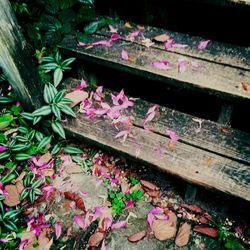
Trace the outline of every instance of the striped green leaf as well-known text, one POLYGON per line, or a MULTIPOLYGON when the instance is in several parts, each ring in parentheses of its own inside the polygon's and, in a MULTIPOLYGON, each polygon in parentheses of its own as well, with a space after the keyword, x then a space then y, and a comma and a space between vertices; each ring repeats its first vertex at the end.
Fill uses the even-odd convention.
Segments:
POLYGON ((54 132, 58 134, 64 139, 65 139, 65 132, 61 124, 62 123, 60 123, 56 121, 52 122, 52 128, 54 132))
POLYGON ((55 103, 59 103, 63 98, 65 94, 66 90, 65 89, 60 91, 55 95, 53 102, 55 103))
POLYGON ((51 112, 51 107, 49 105, 45 105, 47 106, 44 106, 36 110, 32 113, 34 117, 35 116, 45 116, 50 114, 51 112))
POLYGON ((66 147, 64 148, 63 148, 65 153, 70 154, 80 154, 84 152, 80 149, 75 147, 66 147))
POLYGON ((61 112, 57 105, 58 104, 54 104, 51 106, 53 114, 60 120, 61 120, 61 112))
POLYGON ((72 109, 68 106, 66 105, 62 105, 60 108, 60 109, 62 112, 75 118, 76 116, 76 115, 72 109))
POLYGON ((32 120, 31 121, 35 118, 34 117, 32 113, 24 112, 20 114, 22 115, 21 116, 26 119, 28 120, 32 120))
POLYGON ((57 87, 60 83, 63 77, 63 73, 61 68, 57 68, 54 72, 53 77, 54 82, 54 86, 57 87))
POLYGON ((39 150, 43 148, 48 145, 51 141, 52 140, 52 136, 46 136, 48 137, 44 137, 40 142, 37 148, 39 150))
POLYGON ((21 153, 17 154, 16 154, 15 158, 17 161, 21 161, 26 160, 31 156, 29 154, 21 153))

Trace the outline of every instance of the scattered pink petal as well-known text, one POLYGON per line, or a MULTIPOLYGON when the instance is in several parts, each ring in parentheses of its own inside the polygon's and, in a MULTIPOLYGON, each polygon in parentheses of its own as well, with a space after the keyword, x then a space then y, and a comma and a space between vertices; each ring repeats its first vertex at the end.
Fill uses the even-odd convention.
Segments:
POLYGON ((172 48, 172 46, 174 42, 174 40, 173 39, 169 39, 164 45, 166 50, 167 50, 171 48, 172 48))
POLYGON ((189 61, 185 59, 179 59, 178 62, 178 69, 179 73, 184 73, 187 69, 188 64, 189 66, 189 61))
POLYGON ((23 250, 25 245, 28 243, 28 239, 26 239, 22 241, 21 242, 19 245, 19 250, 23 250))
POLYGON ((151 229, 153 223, 155 219, 155 216, 151 213, 149 213, 147 217, 147 221, 151 229))
POLYGON ((80 43, 79 41, 78 46, 84 46, 84 47, 88 45, 88 44, 81 42, 80 43))
POLYGON ((125 142, 125 141, 130 133, 131 133, 131 132, 130 128, 129 130, 124 130, 119 132, 115 137, 116 138, 124 137, 123 138, 123 140, 121 141, 125 142))
POLYGON ((164 147, 163 143, 159 143, 159 145, 158 143, 155 149, 156 153, 160 155, 160 156, 164 156, 164 155, 166 152, 165 145, 164 147))
POLYGON ((89 196, 89 192, 84 192, 80 191, 79 193, 83 196, 81 197, 88 197, 89 196))
POLYGON ((192 69, 195 70, 199 71, 200 70, 204 68, 205 66, 203 64, 194 62, 191 62, 192 69))
POLYGON ((20 101, 16 101, 16 105, 18 108, 21 104, 20 101))
POLYGON ((101 100, 103 97, 103 92, 102 94, 103 88, 103 86, 99 86, 98 88, 97 86, 96 92, 95 90, 94 96, 93 96, 96 101, 101 101, 101 100))
POLYGON ((158 105, 154 105, 150 108, 149 108, 146 114, 147 115, 153 112, 155 112, 155 110, 160 106, 158 105))
POLYGON ((7 147, 3 146, 0 146, 0 153, 1 153, 7 150, 7 147))
POLYGON ((136 30, 136 31, 129 33, 127 37, 125 38, 130 41, 134 41, 135 38, 139 35, 141 31, 140 30, 136 30))
POLYGON ((105 217, 104 220, 103 224, 103 228, 106 232, 111 226, 112 222, 112 218, 108 217, 105 217))
POLYGON ((121 55, 122 59, 126 61, 130 60, 129 59, 128 53, 123 49, 122 48, 121 55))
POLYGON ((169 61, 165 60, 161 60, 163 61, 153 61, 152 64, 154 67, 160 69, 164 70, 168 70, 172 67, 169 66, 169 61))
POLYGON ((112 224, 111 228, 112 230, 116 229, 120 229, 126 227, 127 223, 124 219, 123 221, 119 221, 113 224, 112 224))
POLYGON ((124 210, 126 210, 132 207, 133 207, 133 200, 131 199, 127 201, 126 200, 126 204, 124 210))
POLYGON ((175 43, 174 39, 169 39, 164 45, 166 50, 173 48, 185 48, 189 46, 185 44, 183 44, 175 43))
POLYGON ((105 240, 102 241, 101 249, 99 250, 108 250, 107 246, 105 244, 105 240))
POLYGON ((165 131, 166 135, 170 137, 170 139, 176 142, 181 138, 175 133, 175 132, 169 129, 166 129, 165 131))
POLYGON ((187 46, 189 45, 185 44, 174 43, 172 46, 172 48, 184 48, 189 47, 187 46))
POLYGON ((117 33, 118 32, 118 28, 114 28, 112 25, 109 25, 110 32, 113 33, 117 33))
POLYGON ((76 86, 75 90, 76 89, 77 90, 81 90, 87 88, 88 86, 87 82, 85 80, 81 79, 80 85, 76 86))
POLYGON ((207 46, 210 41, 211 40, 204 40, 200 41, 200 42, 198 46, 198 49, 201 50, 207 49, 206 48, 207 46))
POLYGON ((98 45, 102 46, 111 47, 113 44, 113 40, 109 39, 111 40, 103 40, 92 43, 93 46, 98 46, 98 45))
POLYGON ((61 223, 57 222, 55 225, 55 229, 56 239, 60 239, 58 238, 60 237, 62 232, 62 228, 61 223))
POLYGON ((113 41, 119 40, 121 37, 119 34, 112 34, 111 39, 113 41))
POLYGON ((84 229, 84 221, 81 215, 75 215, 74 217, 74 221, 80 228, 84 229))
POLYGON ((164 212, 164 210, 163 209, 159 207, 154 207, 156 208, 152 208, 149 213, 153 214, 154 215, 159 214, 163 214, 164 212))
POLYGON ((6 243, 14 239, 12 238, 0 238, 0 242, 6 243))

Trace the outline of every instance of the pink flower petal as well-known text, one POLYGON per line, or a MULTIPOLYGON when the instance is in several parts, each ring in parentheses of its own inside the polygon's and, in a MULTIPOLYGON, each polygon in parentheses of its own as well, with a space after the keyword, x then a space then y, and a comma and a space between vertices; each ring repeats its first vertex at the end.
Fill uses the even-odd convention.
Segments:
POLYGON ((119 221, 113 224, 112 224, 111 228, 112 230, 116 229, 120 229, 126 227, 127 223, 124 219, 123 221, 119 221))
POLYGON ((121 58, 126 61, 130 60, 129 59, 128 53, 123 49, 122 48, 121 54, 121 58))
POLYGON ((163 214, 164 212, 164 210, 163 209, 159 207, 154 207, 156 208, 152 208, 149 213, 153 214, 154 215, 159 214, 163 214))
POLYGON ((154 111, 152 112, 148 115, 147 116, 143 123, 143 127, 144 126, 149 122, 152 121, 155 116, 156 112, 154 111))
POLYGON ((166 50, 167 50, 171 48, 172 48, 174 41, 173 39, 169 39, 164 45, 166 50))
POLYGON ((182 44, 174 43, 172 46, 172 48, 185 48, 189 46, 186 44, 182 44))
POLYGON ((114 40, 109 39, 111 40, 103 40, 92 43, 93 46, 100 46, 98 45, 103 46, 110 47, 114 44, 113 43, 112 41, 114 40))
POLYGON ((81 42, 80 43, 79 41, 78 46, 87 46, 88 44, 81 42))
POLYGON ((80 191, 79 193, 83 196, 81 197, 88 197, 89 196, 89 192, 84 192, 80 191))
POLYGON ((62 228, 61 223, 57 222, 55 225, 55 229, 56 239, 57 239, 61 236, 62 230, 62 228))
POLYGON ((28 239, 26 239, 22 241, 21 242, 19 245, 19 250, 23 250, 25 245, 28 243, 28 239))
POLYGON ((178 135, 173 131, 169 129, 166 129, 165 131, 166 135, 170 137, 170 139, 176 142, 177 141, 180 139, 178 135))
POLYGON ((74 217, 74 221, 80 228, 84 229, 84 221, 81 215, 75 215, 74 217))
POLYGON ((121 37, 119 34, 112 34, 111 39, 113 41, 119 40, 121 37))
POLYGON ((153 106, 149 108, 146 114, 147 115, 153 112, 155 112, 155 110, 160 106, 158 105, 153 105, 153 106))
POLYGON ((88 86, 87 82, 85 80, 81 79, 80 85, 76 86, 75 90, 76 89, 77 90, 81 90, 87 88, 88 86))
POLYGON ((189 66, 189 61, 185 59, 179 59, 178 62, 178 69, 179 73, 184 73, 187 69, 188 64, 189 66))
POLYGON ((0 242, 6 243, 14 239, 15 238, 0 238, 0 242))
POLYGON ((110 32, 113 33, 117 33, 118 32, 118 28, 114 28, 112 25, 109 25, 110 32))
POLYGON ((160 61, 153 61, 152 64, 154 67, 160 69, 164 70, 168 70, 170 69, 169 62, 167 60, 164 60, 160 61))
POLYGON ((204 40, 200 41, 200 42, 198 46, 198 49, 201 50, 207 49, 206 48, 207 46, 210 41, 211 40, 204 40))
POLYGON ((105 240, 103 240, 101 247, 101 249, 99 250, 108 250, 107 246, 105 244, 105 240))
POLYGON ((7 150, 7 147, 3 146, 0 146, 0 153, 1 153, 7 150))
POLYGON ((149 213, 147 217, 147 221, 150 227, 152 227, 152 225, 155 219, 154 215, 151 213, 149 213))
POLYGON ((126 204, 124 210, 126 210, 132 207, 133 207, 133 200, 131 199, 127 201, 126 200, 126 204))

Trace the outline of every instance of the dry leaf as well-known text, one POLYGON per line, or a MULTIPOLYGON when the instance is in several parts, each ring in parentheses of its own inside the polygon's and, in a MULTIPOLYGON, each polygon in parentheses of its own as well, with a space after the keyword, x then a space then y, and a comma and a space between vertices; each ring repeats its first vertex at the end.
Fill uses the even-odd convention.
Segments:
POLYGON ((44 232, 43 230, 39 236, 38 241, 39 246, 37 250, 49 250, 53 243, 53 237, 50 241, 49 239, 46 235, 46 231, 44 229, 44 232))
POLYGON ((21 180, 25 177, 27 173, 26 172, 22 172, 15 180, 14 182, 16 183, 17 182, 21 180))
POLYGON ((20 204, 20 200, 19 197, 20 195, 16 186, 14 185, 7 185, 5 186, 5 190, 6 190, 8 194, 4 201, 2 202, 6 205, 10 207, 16 206, 16 205, 20 204))
POLYGON ((126 22, 124 26, 124 27, 129 29, 132 28, 131 24, 128 22, 126 22))
POLYGON ((207 161, 208 168, 209 166, 210 168, 213 163, 214 159, 213 157, 209 157, 207 161))
POLYGON ((78 173, 82 173, 83 171, 81 166, 75 163, 73 163, 68 167, 66 168, 66 172, 69 174, 78 173))
POLYGON ((147 191, 152 191, 159 190, 159 188, 154 184, 150 182, 145 180, 141 180, 141 182, 142 188, 146 190, 147 191))
POLYGON ((128 238, 128 242, 129 241, 133 243, 137 242, 144 238, 146 235, 146 231, 144 230, 142 231, 141 231, 129 236, 128 238))
POLYGON ((128 191, 130 187, 128 183, 126 182, 128 181, 123 180, 125 181, 122 181, 120 185, 121 185, 121 189, 122 193, 124 193, 125 195, 126 191, 128 191))
POLYGON ((216 229, 211 227, 207 227, 199 226, 198 225, 194 227, 193 230, 193 231, 203 234, 207 235, 214 238, 218 236, 218 233, 216 229))
POLYGON ((146 39, 141 40, 142 45, 148 48, 152 46, 153 44, 154 46, 154 42, 150 41, 152 40, 148 38, 144 38, 146 39))
POLYGON ((248 84, 244 82, 240 83, 242 84, 242 89, 245 91, 249 90, 248 89, 248 84))
POLYGON ((137 28, 140 30, 144 30, 145 28, 145 27, 141 25, 137 25, 137 28))
POLYGON ((203 211, 198 205, 192 204, 182 204, 181 207, 186 209, 192 212, 197 213, 201 213, 203 211))
POLYGON ((89 239, 88 243, 90 247, 94 247, 98 246, 101 241, 102 241, 104 237, 104 233, 100 232, 95 232, 89 239))
POLYGON ((175 143, 171 140, 167 142, 167 146, 170 151, 173 151, 175 147, 175 143))
POLYGON ((72 107, 71 108, 75 106, 87 98, 88 98, 88 93, 84 91, 80 90, 76 90, 76 91, 71 92, 65 95, 65 98, 67 98, 71 100, 72 101, 74 102, 68 106, 72 107))
POLYGON ((172 212, 171 211, 167 214, 169 215, 169 219, 167 220, 155 220, 152 225, 152 230, 156 238, 161 241, 173 238, 176 234, 176 229, 177 219, 176 215, 172 212))
POLYGON ((38 165, 43 164, 47 164, 52 158, 51 154, 48 152, 46 153, 40 157, 38 161, 38 165))
POLYGON ((15 185, 16 185, 17 191, 18 189, 18 191, 20 195, 23 190, 24 189, 23 182, 22 180, 18 181, 17 181, 15 185))
POLYGON ((160 190, 154 190, 152 191, 147 191, 146 193, 152 198, 159 198, 160 196, 160 190))
POLYGON ((179 247, 181 247, 187 245, 190 237, 191 227, 191 225, 187 223, 185 223, 180 226, 175 240, 175 244, 179 247))
POLYGON ((166 34, 160 34, 162 35, 158 35, 153 38, 153 40, 157 41, 158 42, 162 42, 163 43, 169 40, 171 38, 166 34))
POLYGON ((48 177, 52 177, 54 173, 54 170, 52 169, 43 169, 42 171, 41 169, 41 173, 45 176, 48 177))

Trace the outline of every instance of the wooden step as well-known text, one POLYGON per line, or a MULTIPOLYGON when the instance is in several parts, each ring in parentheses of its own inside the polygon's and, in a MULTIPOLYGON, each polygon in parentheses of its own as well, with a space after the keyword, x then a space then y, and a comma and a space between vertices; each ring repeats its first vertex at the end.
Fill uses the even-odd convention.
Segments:
MULTIPOLYGON (((250 135, 237 130, 224 128, 223 125, 210 121, 204 120, 163 107, 160 107, 159 112, 160 116, 149 123, 150 132, 146 131, 142 125, 148 108, 154 105, 142 100, 137 100, 134 107, 129 112, 135 119, 132 129, 133 137, 128 137, 125 142, 114 138, 118 132, 111 124, 109 120, 102 118, 88 118, 83 114, 78 114, 77 119, 68 121, 64 126, 68 134, 74 137, 78 140, 82 139, 106 149, 110 149, 133 159, 158 168, 168 173, 179 177, 191 183, 197 184, 207 188, 215 189, 241 198, 250 202, 250 140, 250 135), (170 129, 176 132, 180 136, 180 140, 174 143, 165 135, 165 129, 170 129), (163 149, 163 154, 161 155, 156 152, 160 144, 163 149)), ((79 80, 70 80, 66 84, 72 88, 79 84, 79 80)))
MULTIPOLYGON (((207 49, 203 51, 198 50, 197 47, 201 38, 164 30, 147 26, 133 42, 125 40, 128 34, 138 29, 134 23, 131 30, 124 27, 124 23, 122 21, 114 26, 118 28, 118 32, 122 38, 114 42, 113 46, 109 47, 102 46, 84 47, 79 47, 75 35, 70 35, 65 38, 60 46, 61 51, 69 55, 73 56, 95 63, 148 78, 153 80, 157 80, 173 86, 200 91, 226 99, 235 100, 250 100, 250 93, 248 87, 250 76, 250 62, 249 49, 211 41, 208 45, 207 49), (166 51, 163 44, 155 44, 149 48, 142 45, 143 38, 152 38, 156 35, 162 34, 166 33, 178 43, 187 44, 189 48, 181 49, 171 49, 166 51), (158 60, 162 60, 167 59, 170 63, 171 69, 167 70, 158 69, 152 66, 152 62, 158 60), (185 60, 189 62, 189 66, 185 72, 180 73, 178 69, 178 60, 185 60), (121 49, 126 50, 132 60, 126 61, 121 58, 121 49), (201 65, 202 69, 196 70, 190 64, 201 65)), ((102 40, 106 40, 110 38, 111 34, 107 29, 103 29, 92 36, 90 43, 102 40)))

